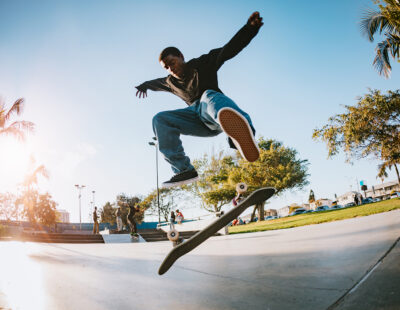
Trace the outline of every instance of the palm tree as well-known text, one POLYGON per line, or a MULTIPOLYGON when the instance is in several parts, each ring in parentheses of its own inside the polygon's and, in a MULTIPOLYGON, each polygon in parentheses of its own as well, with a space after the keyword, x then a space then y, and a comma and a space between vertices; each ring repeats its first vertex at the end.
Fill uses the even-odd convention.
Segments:
POLYGON ((38 182, 38 176, 40 175, 47 179, 49 178, 49 174, 47 170, 44 165, 36 166, 36 162, 33 156, 31 156, 30 161, 30 166, 29 171, 26 175, 22 185, 24 189, 22 194, 18 201, 18 204, 24 204, 24 213, 30 222, 35 223, 35 208, 37 208, 39 193, 35 188, 38 182))
POLYGON ((381 75, 383 75, 387 78, 390 76, 391 70, 389 55, 394 59, 399 58, 400 46, 400 4, 399 0, 383 0, 388 5, 384 6, 379 4, 380 11, 375 11, 371 9, 367 10, 361 20, 361 30, 363 34, 367 36, 370 41, 373 42, 375 33, 383 34, 386 38, 381 42, 377 44, 376 51, 376 56, 373 62, 373 65, 381 75))
POLYGON ((21 98, 16 101, 9 110, 6 109, 4 101, 0 99, 0 136, 5 135, 12 135, 21 140, 25 140, 25 132, 34 131, 34 123, 27 121, 15 121, 10 123, 11 118, 14 114, 19 115, 22 113, 24 105, 24 100, 25 99, 21 98))
POLYGON ((392 167, 394 167, 397 175, 398 182, 400 185, 400 178, 399 171, 397 165, 399 162, 399 160, 392 159, 388 159, 378 166, 378 173, 377 177, 382 178, 380 179, 387 178, 388 176, 387 172, 386 168, 387 169, 391 170, 392 167))
POLYGON ((36 162, 33 156, 31 156, 30 161, 30 170, 26 175, 22 185, 29 191, 31 190, 33 185, 37 185, 38 181, 38 176, 40 175, 47 179, 49 178, 49 174, 48 171, 44 165, 36 166, 36 162))

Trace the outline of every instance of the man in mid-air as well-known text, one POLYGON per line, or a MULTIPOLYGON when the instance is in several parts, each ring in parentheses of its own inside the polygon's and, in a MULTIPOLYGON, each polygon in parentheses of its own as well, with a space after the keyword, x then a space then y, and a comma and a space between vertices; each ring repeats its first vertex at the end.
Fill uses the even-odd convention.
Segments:
POLYGON ((153 117, 153 129, 158 141, 160 151, 171 165, 175 175, 169 180, 163 183, 163 187, 171 187, 190 183, 198 179, 198 174, 185 153, 180 138, 180 134, 203 137, 212 137, 224 132, 228 135, 229 146, 238 150, 245 159, 251 162, 256 161, 259 157, 259 149, 254 137, 255 131, 249 115, 238 107, 233 101, 222 93, 218 86, 217 72, 224 63, 238 54, 255 37, 263 23, 258 11, 254 12, 249 18, 247 22, 226 45, 220 48, 214 49, 208 53, 186 62, 180 50, 175 47, 166 47, 159 56, 159 62, 170 74, 166 77, 148 81, 136 86, 136 96, 143 98, 147 97, 147 90, 171 92, 185 101, 189 106, 183 109, 161 112, 153 117))

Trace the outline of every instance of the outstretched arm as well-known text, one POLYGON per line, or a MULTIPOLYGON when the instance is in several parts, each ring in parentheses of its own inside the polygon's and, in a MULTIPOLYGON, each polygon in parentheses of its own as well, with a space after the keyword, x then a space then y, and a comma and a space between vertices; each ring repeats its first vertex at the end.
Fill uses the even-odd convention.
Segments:
POLYGON ((147 81, 135 87, 137 89, 136 96, 140 98, 144 98, 147 97, 147 90, 149 89, 155 91, 166 91, 170 92, 171 90, 167 82, 166 81, 167 78, 160 78, 153 80, 147 81))
POLYGON ((210 61, 215 64, 217 70, 221 67, 224 62, 232 58, 237 55, 240 51, 244 49, 257 34, 259 30, 263 25, 263 19, 257 11, 252 13, 247 22, 235 35, 230 41, 221 48, 211 50, 209 54, 201 56, 201 57, 197 59, 201 62, 203 61, 207 62, 210 61))

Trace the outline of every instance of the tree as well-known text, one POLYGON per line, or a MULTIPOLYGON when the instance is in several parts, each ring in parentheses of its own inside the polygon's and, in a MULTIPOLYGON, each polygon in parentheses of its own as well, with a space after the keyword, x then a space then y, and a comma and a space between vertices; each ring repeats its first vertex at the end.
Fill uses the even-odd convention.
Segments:
POLYGON ((37 204, 39 193, 35 190, 25 190, 22 194, 22 195, 17 198, 16 203, 17 204, 19 204, 23 205, 23 214, 24 216, 30 223, 35 224, 36 222, 35 212, 35 208, 37 204))
MULTIPOLYGON (((234 156, 224 156, 223 152, 210 156, 205 155, 198 160, 194 161, 194 165, 199 171, 201 176, 199 181, 190 188, 202 199, 203 204, 203 208, 211 212, 216 212, 220 211, 222 206, 230 202, 236 196, 236 183, 243 182, 248 185, 247 195, 257 189, 264 187, 276 187, 278 195, 289 189, 301 189, 308 184, 307 179, 307 160, 301 160, 297 158, 297 151, 283 146, 280 142, 272 140, 266 140, 261 137, 258 142, 260 149, 260 157, 256 162, 250 163, 241 158, 238 153, 234 156)), ((259 210, 259 221, 264 220, 264 203, 256 206, 253 213, 253 218, 256 210, 259 210)))
POLYGON ((378 172, 377 177, 383 179, 388 177, 387 169, 391 170, 392 168, 393 167, 394 167, 398 178, 398 182, 400 185, 400 179, 399 172, 398 168, 396 164, 399 163, 399 160, 395 159, 389 159, 385 161, 382 164, 378 165, 378 172))
MULTIPOLYGON (((100 210, 100 223, 109 223, 113 226, 116 222, 116 213, 117 207, 121 207, 121 218, 124 225, 128 225, 127 219, 129 212, 129 207, 134 206, 139 204, 140 200, 137 196, 130 196, 124 193, 122 193, 118 195, 117 194, 115 207, 108 201, 100 210)), ((142 207, 141 210, 135 214, 135 220, 139 223, 143 221, 144 213, 142 207)))
POLYGON ((116 216, 115 211, 110 202, 106 202, 106 204, 99 210, 100 212, 100 222, 103 223, 109 223, 113 226, 116 222, 116 216))
POLYGON ((17 121, 11 122, 11 118, 12 118, 14 114, 19 115, 22 113, 24 106, 24 100, 25 99, 21 98, 14 102, 11 108, 7 111, 4 101, 0 99, 0 135, 11 135, 21 140, 25 140, 25 132, 29 132, 34 130, 34 123, 27 121, 17 121))
POLYGON ((202 158, 193 161, 193 164, 199 173, 199 181, 191 185, 183 188, 193 193, 192 194, 196 197, 200 198, 202 208, 203 208, 209 212, 219 212, 223 206, 232 200, 235 195, 235 187, 232 187, 228 182, 229 174, 236 164, 234 158, 231 156, 224 156, 224 152, 222 151, 217 154, 213 154, 209 156, 205 153, 202 158))
POLYGON ((33 224, 39 223, 45 225, 49 226, 56 223, 57 217, 56 210, 57 202, 53 201, 51 196, 49 193, 41 194, 38 193, 37 190, 30 190, 28 191, 24 191, 22 195, 17 199, 16 204, 23 204, 24 208, 23 213, 26 218, 33 224))
MULTIPOLYGON (((117 196, 117 206, 122 208, 121 209, 121 215, 122 221, 124 225, 128 225, 127 219, 129 212, 129 208, 134 206, 139 205, 140 199, 138 197, 134 196, 130 196, 126 194, 122 193, 118 195, 117 196)), ((139 206, 140 210, 139 212, 136 212, 134 218, 137 223, 141 223, 143 221, 144 215, 144 210, 139 206)), ((114 212, 115 214, 115 209, 114 212)))
POLYGON ((399 172, 397 166, 400 162, 400 95, 399 90, 395 91, 388 91, 387 95, 382 94, 377 90, 370 90, 370 93, 362 97, 358 98, 358 103, 354 106, 345 106, 346 112, 329 118, 328 124, 319 129, 314 129, 313 136, 313 140, 322 140, 327 144, 328 150, 328 157, 334 157, 342 148, 346 154, 348 163, 352 158, 359 159, 371 156, 383 162, 379 169, 379 175, 386 174, 386 168, 393 166, 396 171, 398 180, 400 184, 399 172))
POLYGON ((48 193, 44 193, 46 194, 40 194, 38 198, 39 198, 35 209, 35 217, 38 222, 44 225, 50 226, 51 225, 55 224, 57 219, 56 208, 57 204, 56 202, 52 200, 52 196, 48 193))
POLYGON ((311 188, 310 192, 308 201, 310 202, 308 203, 311 203, 315 201, 315 196, 313 191, 311 188))
POLYGON ((34 185, 37 185, 38 181, 38 177, 41 176, 47 179, 49 178, 49 174, 47 169, 46 169, 44 165, 36 166, 36 161, 33 156, 31 156, 30 161, 30 165, 28 173, 26 174, 22 185, 28 190, 31 190, 34 185))
MULTIPOLYGON (((160 214, 167 223, 170 216, 171 211, 177 207, 176 202, 183 194, 181 188, 177 187, 175 188, 163 188, 159 189, 159 200, 160 204, 159 206, 160 210, 160 214)), ((144 210, 148 210, 150 215, 158 215, 158 207, 157 192, 158 191, 154 190, 146 197, 143 200, 139 205, 144 210)))
POLYGON ((379 7, 379 12, 371 9, 367 11, 361 21, 361 30, 363 34, 367 36, 370 41, 373 42, 375 34, 379 33, 385 37, 383 41, 377 44, 375 58, 372 65, 378 70, 379 74, 384 75, 387 79, 390 75, 392 68, 390 64, 389 53, 392 58, 399 60, 400 36, 400 2, 397 0, 384 0, 380 1, 376 1, 379 7))
MULTIPOLYGON (((250 193, 257 189, 264 187, 274 187, 276 190, 276 195, 280 195, 289 190, 302 190, 308 183, 307 179, 309 175, 307 174, 308 164, 308 160, 303 160, 298 158, 296 150, 284 146, 281 142, 271 139, 265 140, 262 136, 258 142, 260 149, 260 158, 256 161, 252 163, 248 162, 241 158, 238 161, 238 165, 234 167, 229 175, 229 183, 233 187, 236 183, 243 182, 247 184, 248 188, 247 192, 250 193)), ((264 202, 256 206, 258 210, 258 221, 264 221, 264 202)))
POLYGON ((18 218, 18 213, 15 211, 19 210, 15 208, 15 199, 16 199, 14 194, 7 192, 3 194, 0 194, 0 219, 3 219, 7 221, 18 218))

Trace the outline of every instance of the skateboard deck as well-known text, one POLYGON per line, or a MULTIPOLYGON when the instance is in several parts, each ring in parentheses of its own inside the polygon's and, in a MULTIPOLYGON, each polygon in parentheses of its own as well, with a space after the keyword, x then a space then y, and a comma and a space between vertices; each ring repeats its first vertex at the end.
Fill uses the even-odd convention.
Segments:
POLYGON ((263 202, 273 196, 276 190, 273 188, 261 188, 252 193, 231 210, 202 230, 197 233, 189 239, 173 248, 166 257, 159 268, 158 273, 161 275, 168 271, 175 261, 195 248, 228 224, 246 210, 250 206, 263 202))

